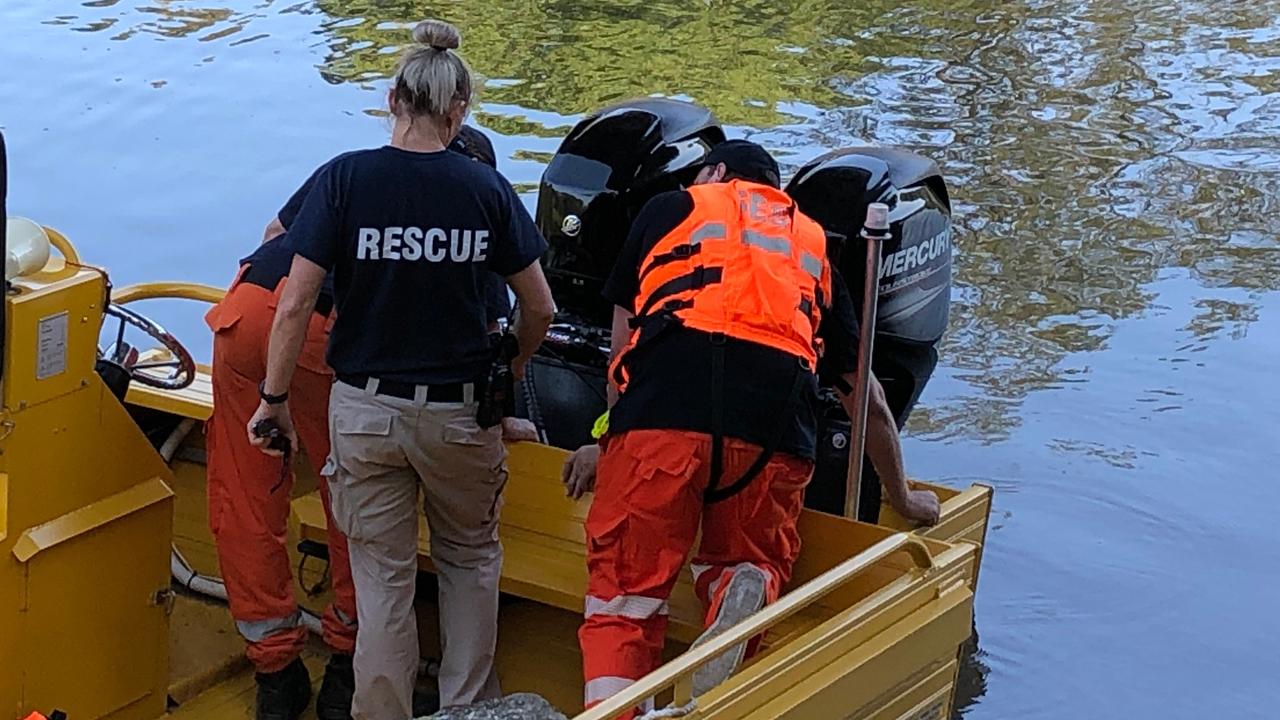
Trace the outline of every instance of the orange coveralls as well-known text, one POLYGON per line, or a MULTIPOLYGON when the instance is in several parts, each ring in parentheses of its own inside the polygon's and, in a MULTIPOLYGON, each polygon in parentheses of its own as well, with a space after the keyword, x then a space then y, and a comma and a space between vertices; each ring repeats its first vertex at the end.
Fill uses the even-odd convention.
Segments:
MULTIPOLYGON (((223 300, 207 313, 206 321, 215 334, 212 369, 214 411, 206 426, 209 518, 232 616, 247 645, 247 655, 259 673, 278 672, 300 655, 308 631, 301 623, 286 546, 292 472, 281 485, 281 458, 268 456, 248 442, 246 426, 260 403, 259 383, 265 376, 269 334, 286 278, 273 290, 237 279, 223 300)), ((312 312, 305 342, 289 392, 290 408, 299 439, 318 477, 329 453, 328 409, 332 372, 323 359, 332 319, 312 312)), ((337 530, 330 513, 327 483, 319 482, 328 528, 329 566, 335 600, 323 613, 323 639, 336 653, 351 654, 354 648, 356 608, 346 538, 337 530)))
MULTIPOLYGON (((765 603, 774 602, 790 576, 801 545, 797 524, 813 461, 777 452, 738 493, 710 502, 704 497, 712 479, 712 434, 678 429, 632 429, 607 438, 598 464, 596 490, 586 523, 589 580, 580 643, 583 653, 586 705, 590 707, 625 689, 660 664, 667 623, 667 601, 701 526, 702 542, 692 562, 696 593, 706 608, 705 625, 714 622, 734 571, 753 565, 766 575, 765 603)), ((688 188, 695 205, 688 216, 647 251, 638 268, 637 320, 629 344, 614 361, 610 376, 623 394, 630 381, 628 351, 645 343, 645 321, 667 312, 687 328, 741 339, 794 356, 811 372, 818 358, 815 334, 822 307, 831 296, 831 273, 826 258, 826 237, 819 225, 796 210, 792 200, 776 188, 736 180, 688 188)), ((762 455, 761 446, 725 435, 718 490, 742 477, 762 455)), ((671 402, 700 402, 701 398, 673 398, 671 402)), ((761 383, 780 382, 781 378, 761 377, 761 383)))

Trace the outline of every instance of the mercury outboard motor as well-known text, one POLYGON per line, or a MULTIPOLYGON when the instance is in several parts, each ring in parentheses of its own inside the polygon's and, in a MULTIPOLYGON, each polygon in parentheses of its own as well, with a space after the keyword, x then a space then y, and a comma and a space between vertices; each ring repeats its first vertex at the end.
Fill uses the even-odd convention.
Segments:
MULTIPOLYGON (((935 162, 903 150, 869 147, 834 151, 803 166, 786 188, 801 210, 839 238, 831 240, 828 254, 849 288, 856 305, 862 301, 865 272, 865 242, 858 236, 869 204, 877 201, 889 205, 892 239, 883 246, 872 369, 883 387, 899 428, 903 426, 938 362, 937 347, 948 324, 952 270, 951 209, 947 187, 935 162)), ((838 514, 843 511, 848 455, 849 423, 833 394, 828 394, 820 430, 817 466, 806 496, 807 507, 838 514)), ((864 464, 859 519, 875 523, 881 502, 881 485, 869 461, 864 464)))
POLYGON ((589 432, 595 418, 604 411, 612 307, 602 299, 601 292, 637 212, 656 194, 690 185, 710 148, 726 139, 713 113, 699 105, 662 98, 640 98, 609 107, 583 119, 570 132, 546 168, 540 186, 536 217, 539 228, 550 243, 542 264, 560 312, 526 378, 520 412, 544 429, 549 444, 572 449, 591 441, 589 432))

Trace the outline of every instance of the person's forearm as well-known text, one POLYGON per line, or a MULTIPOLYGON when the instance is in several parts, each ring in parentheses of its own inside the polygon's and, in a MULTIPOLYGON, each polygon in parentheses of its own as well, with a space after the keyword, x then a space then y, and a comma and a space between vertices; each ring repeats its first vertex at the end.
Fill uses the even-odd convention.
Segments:
POLYGON ((267 367, 264 389, 267 394, 276 395, 283 394, 288 390, 308 330, 310 308, 287 307, 282 303, 278 308, 273 321, 269 342, 267 367))
MULTIPOLYGON (((886 495, 893 507, 900 509, 907 500, 908 488, 903 462, 903 456, 896 424, 878 380, 872 376, 867 408, 865 450, 882 482, 886 495)), ((850 417, 857 411, 855 397, 841 394, 841 401, 850 417)), ((850 386, 854 385, 852 374, 846 374, 845 379, 850 386)), ((851 458, 851 462, 862 460, 851 458)))
POLYGON ((530 359, 541 345, 555 314, 555 306, 550 290, 538 261, 534 261, 523 270, 507 278, 508 283, 515 295, 518 304, 517 315, 513 329, 518 342, 518 363, 522 365, 530 359))
POLYGON ((535 308, 533 312, 521 306, 517 311, 514 327, 514 332, 518 341, 520 355, 526 358, 531 358, 544 341, 548 329, 554 317, 554 311, 552 307, 535 308))
MULTIPOLYGON (((621 307, 615 306, 611 329, 609 366, 611 367, 614 360, 622 351, 630 340, 631 331, 630 322, 633 314, 621 307)), ((607 380, 607 402, 609 409, 615 404, 618 398, 618 390, 613 382, 607 380)))
POLYGON ((873 406, 868 408, 866 450, 880 478, 887 497, 894 508, 901 508, 906 501, 909 489, 904 467, 902 450, 896 424, 886 404, 874 411, 873 406))
POLYGON ((310 317, 320 292, 325 272, 321 267, 300 256, 296 256, 291 266, 289 278, 280 299, 273 322, 269 341, 267 370, 263 388, 267 394, 276 395, 283 394, 288 390, 307 333, 310 317))

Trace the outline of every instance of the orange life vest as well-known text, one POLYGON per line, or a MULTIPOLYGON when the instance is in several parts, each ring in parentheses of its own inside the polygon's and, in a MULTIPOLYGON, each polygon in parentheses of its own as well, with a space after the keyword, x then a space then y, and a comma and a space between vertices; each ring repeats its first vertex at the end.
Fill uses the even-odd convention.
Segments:
POLYGON ((831 299, 831 271, 827 261, 825 232, 817 223, 800 212, 789 195, 769 186, 734 179, 727 183, 697 185, 688 189, 695 205, 687 219, 656 243, 639 266, 640 283, 634 306, 636 314, 630 342, 613 362, 610 377, 622 392, 629 376, 624 363, 629 350, 644 339, 647 319, 672 315, 682 326, 768 346, 800 358, 810 370, 815 369, 819 351, 815 335, 822 309, 831 299))

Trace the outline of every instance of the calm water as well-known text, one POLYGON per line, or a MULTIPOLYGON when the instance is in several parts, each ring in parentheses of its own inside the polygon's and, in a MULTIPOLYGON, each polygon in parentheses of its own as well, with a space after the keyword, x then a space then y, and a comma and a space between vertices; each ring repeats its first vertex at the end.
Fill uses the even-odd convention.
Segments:
MULTIPOLYGON (((0 5, 0 122, 11 145, 11 210, 67 231, 88 259, 108 265, 117 284, 167 278, 224 284, 280 204, 314 166, 341 150, 382 143, 388 130, 379 110, 395 55, 413 21, 435 13, 463 28, 463 51, 486 82, 474 119, 496 137, 502 171, 529 192, 564 132, 584 113, 624 97, 656 93, 693 99, 712 108, 735 136, 750 136, 775 150, 788 168, 831 148, 870 143, 904 145, 939 161, 956 200, 958 274, 952 324, 941 366, 908 430, 907 457, 911 472, 958 485, 981 479, 999 489, 977 607, 978 650, 966 670, 963 713, 970 718, 1271 718, 1280 706, 1280 471, 1280 121, 1280 2, 1225 1, 858 2, 617 0, 602 3, 210 0, 4 0, 0 5)), ((149 309, 207 354, 198 310, 178 305, 149 309)))

